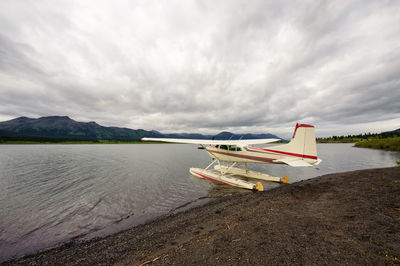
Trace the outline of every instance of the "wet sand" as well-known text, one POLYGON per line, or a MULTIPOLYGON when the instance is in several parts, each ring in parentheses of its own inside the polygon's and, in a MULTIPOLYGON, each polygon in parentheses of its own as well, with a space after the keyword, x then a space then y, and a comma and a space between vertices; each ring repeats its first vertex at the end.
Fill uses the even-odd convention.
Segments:
POLYGON ((111 236, 86 242, 72 242, 59 247, 4 264, 38 264, 43 265, 72 264, 117 264, 121 265, 166 264, 178 264, 182 265, 205 264, 311 264, 315 265, 330 264, 395 264, 400 262, 400 167, 364 170, 327 175, 296 183, 282 186, 273 190, 228 196, 214 200, 205 205, 185 212, 162 218, 111 236))

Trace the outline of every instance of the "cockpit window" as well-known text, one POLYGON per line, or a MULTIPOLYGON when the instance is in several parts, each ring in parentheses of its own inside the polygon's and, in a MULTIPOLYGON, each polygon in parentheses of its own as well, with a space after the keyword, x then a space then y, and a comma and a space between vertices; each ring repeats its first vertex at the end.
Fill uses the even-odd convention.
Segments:
POLYGON ((230 151, 241 151, 241 148, 235 145, 230 145, 229 148, 230 151))
POLYGON ((241 151, 243 150, 239 147, 235 145, 216 145, 214 146, 218 149, 222 149, 232 151, 241 151))

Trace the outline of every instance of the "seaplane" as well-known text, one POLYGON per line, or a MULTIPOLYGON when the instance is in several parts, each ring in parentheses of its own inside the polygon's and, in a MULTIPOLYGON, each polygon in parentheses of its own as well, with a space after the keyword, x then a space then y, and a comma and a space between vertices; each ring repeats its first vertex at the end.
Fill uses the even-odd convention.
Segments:
POLYGON ((272 176, 267 174, 248 170, 248 163, 261 163, 284 164, 294 167, 311 167, 319 164, 322 160, 318 158, 317 153, 314 125, 302 124, 297 123, 292 137, 289 143, 261 148, 250 145, 273 143, 281 140, 279 139, 250 139, 228 140, 179 139, 169 138, 142 138, 142 141, 154 141, 174 143, 183 143, 200 145, 212 158, 212 162, 204 169, 198 168, 190 168, 190 172, 193 176, 219 182, 226 185, 258 191, 263 191, 263 184, 259 181, 255 183, 246 180, 252 179, 272 182, 289 183, 289 179, 287 176, 279 177, 272 176), (242 166, 241 168, 234 166, 242 166))

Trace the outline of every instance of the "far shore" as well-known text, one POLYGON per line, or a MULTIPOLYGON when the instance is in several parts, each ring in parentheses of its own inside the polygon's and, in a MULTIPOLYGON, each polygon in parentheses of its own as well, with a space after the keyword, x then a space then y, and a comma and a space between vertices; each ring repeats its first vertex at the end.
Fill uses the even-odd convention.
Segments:
POLYGON ((363 170, 327 175, 279 187, 273 190, 227 196, 213 200, 205 205, 184 212, 161 218, 149 223, 109 236, 84 242, 77 241, 17 260, 5 262, 4 265, 57 265, 61 264, 76 265, 110 264, 125 265, 167 264, 190 265, 196 264, 207 265, 227 264, 264 265, 288 264, 339 265, 348 264, 371 265, 395 264, 400 262, 400 167, 363 170))

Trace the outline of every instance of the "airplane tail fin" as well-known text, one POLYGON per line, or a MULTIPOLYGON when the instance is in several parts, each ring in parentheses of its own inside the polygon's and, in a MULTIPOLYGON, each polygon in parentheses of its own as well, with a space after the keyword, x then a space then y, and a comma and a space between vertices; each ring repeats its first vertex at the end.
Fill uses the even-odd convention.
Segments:
MULTIPOLYGON (((299 157, 299 159, 306 160, 310 163, 315 165, 322 161, 318 159, 317 152, 315 134, 315 130, 314 126, 305 124, 301 124, 297 123, 294 132, 293 136, 290 142, 286 144, 280 146, 274 147, 274 149, 294 156, 299 157)), ((281 161, 291 165, 292 163, 288 162, 292 159, 285 160, 287 159, 278 160, 276 161, 281 161)), ((306 165, 301 165, 297 162, 298 166, 304 166, 306 165)), ((296 162, 292 162, 295 167, 296 162)))
POLYGON ((300 154, 308 156, 317 157, 317 150, 316 145, 315 130, 314 126, 305 124, 298 124, 297 122, 296 127, 293 136, 289 144, 291 144, 292 148, 300 154))

